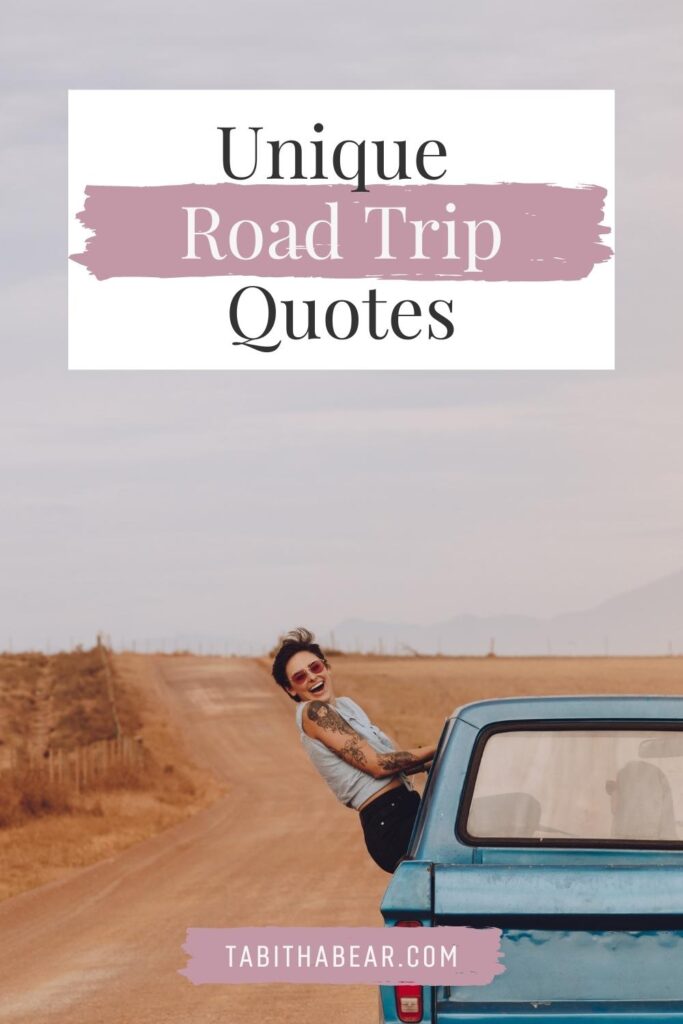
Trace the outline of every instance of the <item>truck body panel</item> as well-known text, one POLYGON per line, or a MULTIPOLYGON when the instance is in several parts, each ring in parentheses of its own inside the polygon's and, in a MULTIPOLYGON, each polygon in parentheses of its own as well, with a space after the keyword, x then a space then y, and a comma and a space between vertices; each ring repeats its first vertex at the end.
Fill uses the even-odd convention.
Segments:
MULTIPOLYGON (((500 928, 503 971, 489 985, 423 988, 423 1024, 522 1022, 578 1024, 597 1019, 616 1024, 683 1024, 683 697, 565 697, 484 701, 458 709, 446 722, 406 859, 397 869, 380 906, 387 926, 414 919, 427 927, 449 924, 500 928), (624 777, 635 792, 645 822, 661 787, 669 813, 667 828, 648 832, 644 824, 623 828, 624 777), (533 791, 497 791, 495 779, 505 775, 505 765, 486 769, 490 738, 501 734, 500 748, 514 753, 509 776, 541 780, 533 791), (565 788, 568 807, 539 807, 553 771, 567 776, 566 751, 576 751, 576 808, 572 808, 573 788, 565 788), (563 814, 589 824, 566 831, 563 814), (592 777, 596 804, 605 821, 590 806, 592 777), (526 756, 536 764, 524 775, 526 756), (596 766, 587 763, 596 751, 596 766)), ((383 986, 380 993, 380 1020, 386 1024, 400 1024, 394 988, 383 986)))

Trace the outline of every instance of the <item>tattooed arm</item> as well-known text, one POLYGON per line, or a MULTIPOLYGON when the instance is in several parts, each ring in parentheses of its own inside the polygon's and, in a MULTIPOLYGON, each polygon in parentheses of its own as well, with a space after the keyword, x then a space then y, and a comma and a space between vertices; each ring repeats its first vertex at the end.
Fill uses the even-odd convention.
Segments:
POLYGON ((317 739, 348 763, 376 778, 390 777, 400 772, 417 768, 432 760, 437 746, 425 746, 402 751, 379 752, 350 726, 334 707, 322 701, 309 701, 304 711, 302 723, 305 733, 312 738, 317 739))

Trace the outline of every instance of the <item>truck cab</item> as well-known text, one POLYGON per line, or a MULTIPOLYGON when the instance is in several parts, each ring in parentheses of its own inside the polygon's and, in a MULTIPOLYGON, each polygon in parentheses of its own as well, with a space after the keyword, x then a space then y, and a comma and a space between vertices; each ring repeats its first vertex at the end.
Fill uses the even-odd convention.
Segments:
POLYGON ((500 928, 503 971, 485 986, 383 986, 380 990, 381 1024, 491 1024, 502 1021, 574 1024, 596 1019, 623 1024, 683 1024, 683 697, 525 697, 485 701, 461 707, 446 721, 406 858, 397 868, 380 906, 387 927, 457 925, 500 928))

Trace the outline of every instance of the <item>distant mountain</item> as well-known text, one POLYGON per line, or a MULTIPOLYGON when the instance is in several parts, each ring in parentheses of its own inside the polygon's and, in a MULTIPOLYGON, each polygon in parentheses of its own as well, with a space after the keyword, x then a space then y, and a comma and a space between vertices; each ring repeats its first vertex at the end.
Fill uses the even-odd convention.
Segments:
POLYGON ((333 630, 334 645, 342 650, 382 651, 389 653, 405 653, 409 650, 425 653, 480 655, 487 653, 493 643, 496 654, 505 655, 602 655, 607 654, 642 655, 683 654, 683 570, 610 599, 586 611, 564 614, 545 619, 512 614, 486 617, 463 615, 429 626, 423 626, 349 619, 341 623, 333 630))

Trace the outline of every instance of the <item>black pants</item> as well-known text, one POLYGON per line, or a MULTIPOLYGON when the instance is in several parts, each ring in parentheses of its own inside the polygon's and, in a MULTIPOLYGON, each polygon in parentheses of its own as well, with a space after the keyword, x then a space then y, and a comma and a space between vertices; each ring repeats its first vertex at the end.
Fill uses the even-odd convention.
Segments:
POLYGON ((406 853, 414 822, 420 806, 420 798, 418 793, 401 786, 387 792, 376 799, 359 813, 367 849, 375 863, 388 873, 393 873, 400 860, 406 853))

